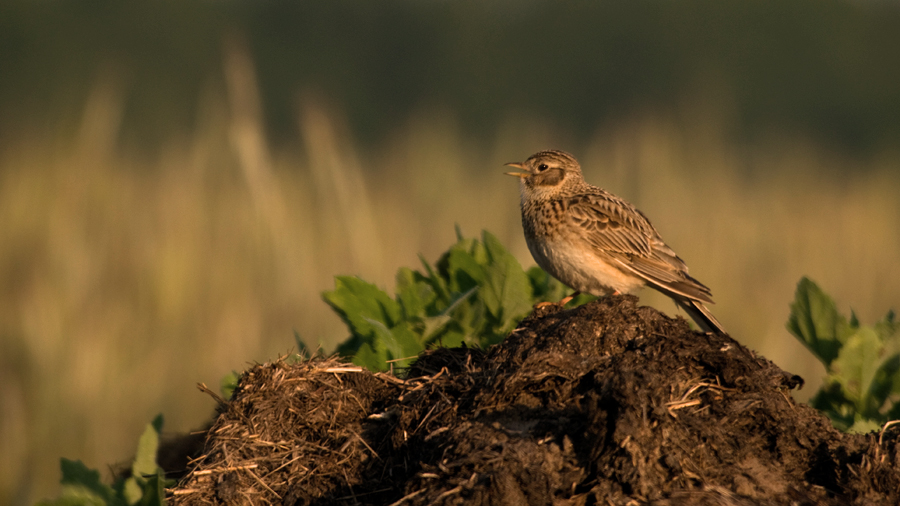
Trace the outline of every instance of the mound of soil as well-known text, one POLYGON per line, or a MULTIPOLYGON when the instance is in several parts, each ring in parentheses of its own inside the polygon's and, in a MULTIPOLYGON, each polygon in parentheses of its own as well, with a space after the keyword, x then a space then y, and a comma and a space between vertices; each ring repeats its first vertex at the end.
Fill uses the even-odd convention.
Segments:
POLYGON ((506 341, 486 351, 465 348, 439 349, 422 355, 403 380, 329 359, 292 364, 278 361, 248 369, 231 401, 224 403, 207 436, 203 455, 191 463, 188 473, 170 495, 172 505, 208 504, 373 505, 479 504, 598 505, 900 504, 900 442, 891 428, 881 434, 849 435, 840 433, 814 409, 795 403, 788 392, 803 382, 727 337, 693 332, 683 319, 671 319, 651 308, 637 306, 635 297, 616 295, 568 311, 554 305, 536 309, 506 341))

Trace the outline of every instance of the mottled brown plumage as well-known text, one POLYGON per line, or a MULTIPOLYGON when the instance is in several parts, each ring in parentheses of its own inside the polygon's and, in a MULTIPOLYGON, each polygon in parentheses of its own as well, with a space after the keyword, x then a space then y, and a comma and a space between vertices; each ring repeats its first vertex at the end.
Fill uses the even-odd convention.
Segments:
POLYGON ((577 291, 600 296, 611 293, 631 293, 643 286, 647 285, 669 296, 693 318, 705 331, 726 333, 722 326, 702 303, 712 303, 711 292, 707 287, 689 275, 687 266, 664 242, 646 217, 630 203, 602 189, 584 182, 579 162, 571 155, 562 151, 550 150, 536 153, 523 162, 506 164, 526 171, 506 173, 520 178, 522 222, 527 244, 536 262, 553 276, 577 291))

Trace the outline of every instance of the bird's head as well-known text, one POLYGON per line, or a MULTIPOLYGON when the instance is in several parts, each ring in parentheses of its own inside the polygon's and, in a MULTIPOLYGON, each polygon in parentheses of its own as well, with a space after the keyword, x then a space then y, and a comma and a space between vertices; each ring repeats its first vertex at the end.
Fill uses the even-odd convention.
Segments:
POLYGON ((522 193, 541 194, 551 194, 566 186, 583 182, 580 165, 574 157, 566 152, 555 150, 547 150, 536 153, 523 162, 516 162, 504 164, 521 170, 523 172, 507 172, 506 174, 520 178, 522 193))

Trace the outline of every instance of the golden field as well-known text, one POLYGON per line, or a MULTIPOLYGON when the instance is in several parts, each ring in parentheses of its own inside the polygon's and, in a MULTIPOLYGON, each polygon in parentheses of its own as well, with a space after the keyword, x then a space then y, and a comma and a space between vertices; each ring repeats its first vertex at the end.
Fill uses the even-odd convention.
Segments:
MULTIPOLYGON (((59 457, 78 459, 105 472, 108 464, 127 461, 145 424, 162 411, 169 432, 200 427, 212 413, 213 402, 194 387, 200 381, 214 387, 222 376, 249 363, 271 359, 294 348, 294 331, 309 345, 330 352, 347 333, 319 296, 337 274, 356 274, 389 290, 397 267, 419 265, 418 253, 432 261, 455 240, 454 224, 472 237, 485 228, 498 236, 526 266, 533 264, 520 233, 517 182, 503 175, 505 162, 519 161, 541 148, 559 148, 573 152, 582 162, 587 180, 633 201, 715 295, 714 313, 738 340, 809 381, 798 397, 805 399, 815 390, 824 370, 784 328, 796 281, 807 274, 835 298, 844 313, 852 306, 865 324, 900 306, 900 151, 882 150, 864 157, 851 157, 783 132, 746 146, 728 140, 729 121, 701 107, 684 107, 680 112, 634 115, 630 120, 599 126, 589 141, 574 141, 539 117, 513 116, 489 138, 472 138, 458 127, 451 112, 437 108, 415 114, 376 148, 365 148, 348 134, 339 113, 308 97, 295 112, 300 135, 291 147, 269 148, 252 79, 240 59, 229 62, 228 96, 209 95, 191 136, 173 139, 152 158, 127 151, 115 143, 123 104, 115 86, 101 81, 86 101, 79 127, 71 131, 24 132, 0 152, 0 445, 0 497, 20 504, 56 494, 59 457)), ((641 298, 671 314, 676 308, 664 298, 645 291, 641 298)))

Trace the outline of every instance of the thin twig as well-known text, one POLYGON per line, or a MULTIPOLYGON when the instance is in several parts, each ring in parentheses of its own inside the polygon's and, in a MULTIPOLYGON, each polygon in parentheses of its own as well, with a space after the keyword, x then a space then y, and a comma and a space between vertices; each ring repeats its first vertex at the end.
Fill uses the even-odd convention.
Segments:
POLYGON ((220 405, 224 405, 228 402, 216 393, 210 389, 203 383, 197 383, 197 387, 201 392, 205 393, 210 396, 220 405))
POLYGON ((274 495, 281 501, 282 497, 272 489, 264 482, 254 473, 250 470, 246 470, 257 482, 274 495))
POLYGON ((354 367, 346 366, 344 367, 335 367, 323 369, 324 372, 329 373, 340 373, 359 372, 363 372, 363 367, 354 367))
POLYGON ((442 499, 448 496, 461 492, 463 488, 462 486, 458 486, 446 491, 439 495, 432 503, 436 503, 442 499))
POLYGON ((179 489, 171 492, 174 496, 186 495, 189 494, 196 493, 201 491, 201 489, 179 489))
POLYGON ((258 466, 258 464, 250 464, 243 466, 234 466, 222 468, 209 469, 197 471, 195 471, 191 474, 194 476, 202 476, 211 474, 216 473, 243 470, 256 469, 258 466))
MULTIPOLYGON (((276 472, 293 463, 301 458, 301 456, 298 456, 284 463, 267 474, 266 477, 267 477, 276 472)), ((303 470, 310 470, 304 466, 300 465, 305 469, 303 470)))
POLYGON ((398 506, 404 502, 413 498, 417 496, 425 491, 425 489, 420 489, 418 490, 413 492, 403 497, 390 505, 388 506, 398 506))

